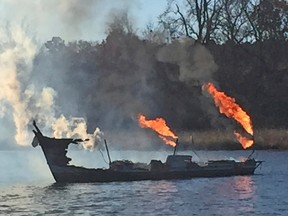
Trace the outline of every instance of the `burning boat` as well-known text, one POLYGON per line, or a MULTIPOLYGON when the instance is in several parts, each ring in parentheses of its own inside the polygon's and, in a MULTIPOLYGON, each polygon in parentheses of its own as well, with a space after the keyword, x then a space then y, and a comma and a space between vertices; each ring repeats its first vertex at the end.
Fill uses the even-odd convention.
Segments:
POLYGON ((192 156, 188 155, 176 155, 176 144, 173 155, 169 155, 164 163, 159 160, 151 160, 150 164, 142 164, 140 165, 127 160, 121 161, 115 161, 111 162, 106 142, 105 143, 109 160, 109 168, 105 169, 95 168, 95 169, 69 165, 70 160, 66 155, 69 144, 78 144, 86 141, 81 139, 57 139, 44 136, 34 121, 33 124, 36 130, 33 130, 35 137, 32 144, 35 147, 38 143, 42 149, 51 172, 54 178, 57 183, 81 183, 102 182, 125 181, 154 180, 187 179, 198 177, 219 177, 241 175, 253 175, 256 168, 263 162, 250 158, 250 157, 242 162, 231 160, 208 161, 205 165, 200 165, 192 160, 192 156))

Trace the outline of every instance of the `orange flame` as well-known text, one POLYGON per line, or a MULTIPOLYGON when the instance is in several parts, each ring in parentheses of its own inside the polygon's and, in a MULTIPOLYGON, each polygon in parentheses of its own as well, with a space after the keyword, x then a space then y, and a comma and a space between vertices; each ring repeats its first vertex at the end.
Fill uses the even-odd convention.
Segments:
POLYGON ((235 131, 234 132, 234 133, 237 139, 241 144, 244 149, 245 149, 249 148, 253 145, 254 141, 247 138, 243 136, 235 131))
POLYGON ((172 138, 177 139, 178 137, 179 136, 175 135, 167 125, 165 120, 161 118, 157 118, 154 120, 146 120, 146 117, 143 115, 139 115, 138 118, 138 122, 141 128, 149 128, 155 131, 158 135, 165 143, 174 147, 176 146, 176 143, 170 139, 168 138, 172 138))
MULTIPOLYGON (((225 114, 227 117, 235 119, 238 123, 240 123, 247 133, 248 133, 253 136, 253 129, 252 122, 250 117, 235 101, 235 99, 228 96, 223 92, 218 91, 215 86, 211 83, 207 83, 202 87, 209 92, 213 97, 215 103, 219 108, 220 113, 225 114)), ((251 140, 247 138, 242 136, 238 133, 235 133, 237 140, 240 142, 244 149, 251 147, 253 144, 253 140, 251 140)))

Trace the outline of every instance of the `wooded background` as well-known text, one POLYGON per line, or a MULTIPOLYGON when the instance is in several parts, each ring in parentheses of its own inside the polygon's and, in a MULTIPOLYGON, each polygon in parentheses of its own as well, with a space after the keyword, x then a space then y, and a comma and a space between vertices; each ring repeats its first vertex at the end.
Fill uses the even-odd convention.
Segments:
POLYGON ((110 23, 107 38, 101 42, 87 41, 75 41, 67 42, 56 36, 45 43, 34 61, 34 75, 58 92, 57 101, 62 112, 69 115, 85 116, 92 128, 99 126, 103 131, 118 128, 132 129, 137 125, 137 115, 142 113, 150 119, 161 117, 165 119, 174 131, 224 129, 228 127, 239 129, 237 124, 218 113, 212 98, 206 93, 202 91, 202 85, 208 82, 214 83, 219 90, 234 98, 252 118, 253 125, 257 129, 288 129, 288 43, 288 9, 286 1, 274 0, 262 0, 258 1, 246 0, 183 0, 182 2, 169 0, 167 4, 167 8, 159 17, 158 23, 148 23, 146 29, 136 28, 128 18, 127 13, 121 14, 110 23))

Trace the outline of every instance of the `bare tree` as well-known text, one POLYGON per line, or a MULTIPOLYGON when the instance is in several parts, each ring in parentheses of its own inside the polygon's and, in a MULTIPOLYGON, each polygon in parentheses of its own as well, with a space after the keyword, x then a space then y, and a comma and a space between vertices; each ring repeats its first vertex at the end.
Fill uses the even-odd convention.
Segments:
POLYGON ((176 1, 170 1, 166 10, 160 17, 160 21, 170 32, 172 38, 183 36, 191 37, 200 42, 204 44, 210 41, 214 36, 214 32, 218 27, 219 23, 218 19, 220 15, 221 11, 221 7, 220 0, 184 0, 181 5, 176 3, 176 1), (188 9, 182 9, 182 7, 186 8, 188 9))
POLYGON ((197 40, 201 41, 202 43, 206 43, 212 38, 213 38, 215 30, 217 29, 220 23, 219 21, 219 17, 221 13, 222 7, 219 0, 186 0, 187 4, 191 9, 189 15, 196 18, 192 26, 191 30, 192 34, 196 35, 197 40))
POLYGON ((246 7, 245 14, 248 20, 252 30, 252 35, 255 41, 262 41, 270 39, 280 40, 284 40, 288 38, 288 6, 287 2, 279 0, 261 0, 257 1, 250 1, 250 6, 246 7))
POLYGON ((162 44, 164 43, 169 42, 169 35, 167 31, 162 27, 164 26, 159 25, 155 25, 151 22, 147 24, 145 29, 143 30, 142 35, 143 39, 155 43, 162 44))
POLYGON ((223 9, 220 18, 220 27, 221 25, 220 32, 220 40, 223 42, 227 41, 231 41, 235 43, 241 43, 248 40, 251 33, 251 29, 249 25, 249 21, 245 15, 245 11, 249 2, 249 0, 241 0, 243 1, 235 0, 222 0, 221 4, 223 9))

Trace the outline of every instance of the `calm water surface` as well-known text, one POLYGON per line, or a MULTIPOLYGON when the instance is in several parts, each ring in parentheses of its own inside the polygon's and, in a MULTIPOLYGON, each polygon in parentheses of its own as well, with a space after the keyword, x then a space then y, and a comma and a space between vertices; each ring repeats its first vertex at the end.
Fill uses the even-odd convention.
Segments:
MULTIPOLYGON (((0 167, 2 171, 0 175, 0 215, 7 215, 288 215, 288 167, 287 163, 288 157, 288 152, 266 151, 259 151, 255 155, 257 159, 265 161, 261 168, 257 170, 254 176, 245 176, 218 178, 200 178, 188 180, 158 181, 147 181, 115 183, 69 184, 55 184, 41 151, 32 149, 34 151, 0 151, 0 167)), ((135 161, 149 162, 152 158, 164 161, 168 152, 111 152, 112 159, 129 159, 135 161)), ((238 159, 249 154, 249 152, 239 151, 200 151, 196 153, 201 160, 210 159, 238 159)), ((84 166, 105 166, 101 155, 97 153, 89 153, 76 151, 72 153, 73 161, 84 166)), ((185 153, 193 155, 193 151, 185 153)))

